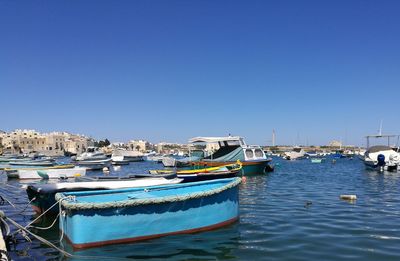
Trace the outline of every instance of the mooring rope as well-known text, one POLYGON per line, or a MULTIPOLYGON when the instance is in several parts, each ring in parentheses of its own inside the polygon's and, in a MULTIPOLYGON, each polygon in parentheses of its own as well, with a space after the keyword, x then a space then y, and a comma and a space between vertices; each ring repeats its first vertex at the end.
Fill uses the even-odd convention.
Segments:
MULTIPOLYGON (((0 212, 0 220, 1 222, 5 222, 7 221, 17 228, 25 233, 30 235, 41 242, 58 251, 65 256, 69 258, 91 259, 100 259, 121 260, 127 260, 128 258, 115 257, 99 256, 88 256, 74 255, 58 247, 54 244, 40 236, 35 234, 27 229, 27 228, 21 225, 12 219, 5 216, 3 212, 1 210, 0 212)), ((10 260, 12 259, 7 259, 10 260)))
POLYGON ((0 215, 0 218, 3 222, 7 221, 9 222, 17 228, 26 233, 27 233, 40 241, 53 248, 57 250, 61 253, 68 257, 72 257, 72 254, 69 253, 59 248, 55 245, 49 241, 35 234, 30 231, 25 227, 21 225, 12 219, 5 216, 3 212, 3 215, 0 215))

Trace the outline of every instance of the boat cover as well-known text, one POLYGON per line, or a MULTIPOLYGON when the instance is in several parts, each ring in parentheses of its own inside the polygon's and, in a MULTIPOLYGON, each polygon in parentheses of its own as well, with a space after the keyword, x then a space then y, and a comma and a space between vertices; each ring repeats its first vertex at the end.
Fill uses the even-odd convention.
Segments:
POLYGON ((227 154, 220 157, 211 159, 207 159, 207 161, 227 162, 238 161, 236 160, 245 161, 245 157, 243 152, 243 148, 241 147, 237 147, 236 149, 227 154))
POLYGON ((375 153, 381 151, 385 151, 392 150, 392 148, 388 146, 382 145, 376 145, 378 146, 373 146, 368 149, 367 152, 370 153, 375 153))

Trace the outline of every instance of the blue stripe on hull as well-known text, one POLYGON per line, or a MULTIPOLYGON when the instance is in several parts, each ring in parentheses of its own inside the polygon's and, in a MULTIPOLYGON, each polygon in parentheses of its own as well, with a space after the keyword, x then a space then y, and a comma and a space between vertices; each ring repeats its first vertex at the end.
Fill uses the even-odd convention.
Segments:
POLYGON ((193 230, 197 230, 237 219, 239 215, 238 186, 236 186, 220 193, 206 197, 184 201, 150 205, 121 208, 114 208, 95 210, 84 210, 76 211, 68 210, 65 218, 59 223, 63 228, 65 234, 74 246, 80 248, 110 244, 127 239, 134 240, 139 238, 149 238, 157 236, 176 233, 193 230))

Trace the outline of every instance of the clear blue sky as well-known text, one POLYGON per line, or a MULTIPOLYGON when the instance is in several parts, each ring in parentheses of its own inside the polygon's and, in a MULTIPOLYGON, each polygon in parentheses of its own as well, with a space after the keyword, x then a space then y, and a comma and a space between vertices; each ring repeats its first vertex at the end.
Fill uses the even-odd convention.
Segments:
POLYGON ((112 1, 14 1, 0 0, 0 83, 2 111, 0 119, 0 129, 31 128, 41 131, 62 130, 90 135, 96 138, 108 138, 115 141, 141 138, 156 142, 160 141, 183 142, 194 136, 242 135, 252 144, 267 144, 271 139, 271 131, 275 128, 278 144, 325 144, 334 139, 341 139, 348 144, 362 144, 364 135, 376 132, 382 119, 385 132, 400 134, 400 1, 335 0, 329 1, 220 1, 216 0, 186 1, 112 1))

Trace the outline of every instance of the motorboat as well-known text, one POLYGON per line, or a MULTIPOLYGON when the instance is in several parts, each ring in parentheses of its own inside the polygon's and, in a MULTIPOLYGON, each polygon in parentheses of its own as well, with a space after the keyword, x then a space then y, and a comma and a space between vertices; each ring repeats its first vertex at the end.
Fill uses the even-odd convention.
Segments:
POLYGON ((125 160, 124 157, 125 156, 114 156, 114 154, 111 158, 112 162, 112 165, 129 165, 130 161, 129 160, 125 160))
POLYGON ((101 151, 96 147, 88 147, 86 151, 80 155, 76 157, 76 161, 90 161, 105 160, 109 158, 101 151))
POLYGON ((300 159, 304 157, 305 157, 305 151, 300 147, 294 147, 291 151, 287 152, 284 153, 283 158, 289 160, 295 160, 300 159))
POLYGON ((99 170, 109 166, 111 162, 111 158, 106 158, 108 159, 98 160, 91 160, 77 161, 75 164, 78 166, 84 167, 88 169, 89 170, 99 170))
POLYGON ((399 153, 394 150, 389 146, 379 145, 368 148, 364 155, 363 161, 367 168, 381 171, 385 170, 390 171, 397 171, 400 161, 400 157, 399 153))
POLYGON ((385 170, 388 171, 397 171, 398 167, 400 163, 400 155, 398 151, 398 145, 394 147, 390 146, 390 138, 397 138, 398 142, 400 135, 385 135, 379 134, 377 135, 370 135, 366 136, 367 142, 367 149, 363 157, 361 157, 366 167, 366 168, 380 171, 381 172, 385 170), (384 138, 382 139, 387 139, 387 145, 378 145, 370 146, 370 139, 372 138, 379 139, 384 138))
POLYGON ((129 150, 121 149, 115 149, 113 152, 111 157, 123 157, 123 160, 130 161, 128 162, 133 162, 144 161, 144 154, 138 151, 129 150))

